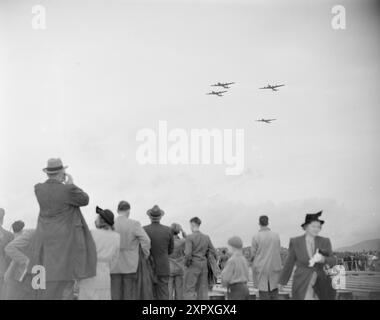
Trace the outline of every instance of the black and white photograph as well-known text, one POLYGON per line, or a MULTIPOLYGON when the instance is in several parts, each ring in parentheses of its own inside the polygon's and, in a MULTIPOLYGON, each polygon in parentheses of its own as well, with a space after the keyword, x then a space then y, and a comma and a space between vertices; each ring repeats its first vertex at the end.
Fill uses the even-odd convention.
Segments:
POLYGON ((248 310, 266 300, 321 300, 380 300, 380 0, 0 0, 0 301, 0 307, 7 300, 71 300, 77 305, 83 300, 143 300, 129 305, 147 318, 155 316, 180 317, 182 313, 203 315, 223 313, 238 316, 237 305, 243 299, 248 310))

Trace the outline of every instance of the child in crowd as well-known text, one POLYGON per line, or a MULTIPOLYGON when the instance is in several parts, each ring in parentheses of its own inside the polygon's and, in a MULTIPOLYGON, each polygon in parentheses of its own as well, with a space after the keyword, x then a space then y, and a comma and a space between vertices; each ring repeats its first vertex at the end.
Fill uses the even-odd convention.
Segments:
POLYGON ((235 236, 228 240, 228 250, 232 255, 228 260, 221 274, 222 285, 228 289, 228 300, 249 300, 249 292, 247 284, 249 277, 248 263, 246 259, 243 254, 243 243, 240 237, 235 236))

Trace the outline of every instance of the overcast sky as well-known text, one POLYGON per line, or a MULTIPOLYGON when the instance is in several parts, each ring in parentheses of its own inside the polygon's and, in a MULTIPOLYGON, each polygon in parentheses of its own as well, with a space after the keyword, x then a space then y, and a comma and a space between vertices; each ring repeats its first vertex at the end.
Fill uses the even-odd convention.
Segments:
POLYGON ((380 12, 374 1, 242 1, 187 1, 183 0, 169 1, 58 1, 0 0, 0 19, 0 128, 0 206, 6 209, 5 228, 17 219, 24 219, 29 227, 34 227, 38 216, 38 206, 34 196, 33 185, 46 179, 42 170, 49 157, 62 157, 76 184, 90 194, 90 205, 82 210, 88 222, 93 227, 96 205, 115 210, 119 200, 131 201, 133 217, 147 225, 146 210, 158 203, 166 212, 163 223, 179 222, 188 229, 187 220, 197 214, 203 221, 203 230, 210 234, 216 245, 224 245, 229 237, 236 234, 242 236, 246 246, 258 228, 257 221, 260 214, 268 214, 272 228, 280 233, 283 246, 288 246, 289 237, 300 235, 305 213, 323 209, 326 222, 322 235, 330 237, 335 248, 380 236, 380 150, 379 146, 380 12), (158 130, 158 120, 167 120, 169 129, 181 128, 187 131, 198 128, 245 129, 245 172, 239 176, 226 176, 224 165, 192 165, 142 166, 136 162, 136 133, 143 128, 158 130), (333 30, 331 9, 336 3, 346 7, 346 30, 333 30), (46 7, 46 30, 32 30, 32 6, 40 4, 46 7), (217 81, 237 82, 223 98, 204 95, 217 81), (269 83, 286 83, 285 87, 276 92, 257 89, 269 83), (254 122, 262 117, 278 119, 270 125, 254 122))

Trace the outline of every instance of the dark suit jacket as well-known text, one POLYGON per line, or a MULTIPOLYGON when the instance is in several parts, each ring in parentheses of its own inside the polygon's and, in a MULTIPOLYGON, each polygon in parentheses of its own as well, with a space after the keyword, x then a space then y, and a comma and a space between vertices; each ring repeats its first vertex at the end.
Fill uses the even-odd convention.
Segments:
POLYGON ((307 251, 305 235, 304 235, 290 239, 288 256, 282 271, 279 282, 282 285, 286 285, 290 278, 295 265, 296 269, 294 272, 292 288, 292 298, 298 300, 304 300, 308 286, 314 271, 316 271, 319 279, 323 279, 327 277, 322 269, 325 264, 332 266, 336 264, 336 259, 333 255, 331 243, 329 239, 327 238, 317 236, 315 239, 315 250, 318 249, 324 253, 325 257, 325 263, 316 263, 313 267, 309 267, 309 262, 310 258, 307 251))
POLYGON ((96 275, 97 256, 95 244, 91 234, 81 212, 79 207, 88 205, 89 199, 88 195, 78 187, 72 184, 64 184, 52 179, 48 179, 45 183, 40 183, 35 186, 35 192, 40 208, 37 227, 31 246, 32 250, 31 265, 43 265, 46 270, 46 281, 67 281, 92 277, 96 275))
POLYGON ((174 240, 172 230, 168 227, 155 222, 151 224, 144 227, 145 230, 151 240, 151 247, 150 252, 153 258, 154 262, 154 271, 156 275, 161 276, 170 276, 169 255, 173 252, 174 244, 174 240))

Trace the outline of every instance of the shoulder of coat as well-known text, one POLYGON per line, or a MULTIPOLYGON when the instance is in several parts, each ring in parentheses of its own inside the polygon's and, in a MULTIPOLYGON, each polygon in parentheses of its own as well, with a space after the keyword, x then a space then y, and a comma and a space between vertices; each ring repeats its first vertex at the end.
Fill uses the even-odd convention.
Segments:
POLYGON ((294 243, 297 242, 302 241, 302 240, 304 237, 304 235, 300 235, 302 236, 298 236, 296 237, 290 238, 290 241, 294 243))
POLYGON ((38 183, 34 185, 34 189, 36 189, 42 186, 44 184, 42 183, 38 183))
POLYGON ((331 240, 329 238, 320 236, 316 236, 318 237, 320 241, 324 242, 328 242, 331 240))
POLYGON ((138 220, 130 219, 129 217, 129 219, 131 222, 132 223, 136 226, 141 226, 141 224, 138 220))

